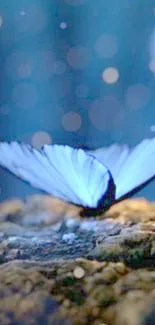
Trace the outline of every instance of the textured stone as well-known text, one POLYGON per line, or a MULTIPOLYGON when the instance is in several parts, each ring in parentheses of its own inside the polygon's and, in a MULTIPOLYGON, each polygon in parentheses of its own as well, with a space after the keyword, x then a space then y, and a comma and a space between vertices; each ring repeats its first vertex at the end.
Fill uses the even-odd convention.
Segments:
POLYGON ((34 196, 23 201, 13 200, 0 205, 0 324, 6 325, 33 324, 45 324, 102 325, 150 325, 149 320, 154 315, 155 285, 155 204, 141 199, 123 201, 96 218, 80 218, 80 208, 47 196, 34 196))

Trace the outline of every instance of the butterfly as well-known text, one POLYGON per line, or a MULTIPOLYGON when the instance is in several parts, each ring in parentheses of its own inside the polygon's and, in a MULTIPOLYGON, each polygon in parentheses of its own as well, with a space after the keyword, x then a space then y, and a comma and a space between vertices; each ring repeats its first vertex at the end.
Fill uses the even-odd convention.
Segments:
POLYGON ((39 150, 36 149, 29 145, 16 142, 6 143, 8 142, 0 142, 0 166, 6 169, 21 179, 27 182, 33 186, 52 196, 81 207, 84 215, 94 215, 106 210, 113 204, 126 198, 130 197, 154 179, 155 175, 155 138, 142 140, 135 148, 130 148, 126 145, 122 145, 114 144, 109 147, 105 147, 94 150, 75 149, 67 145, 45 145, 39 150))

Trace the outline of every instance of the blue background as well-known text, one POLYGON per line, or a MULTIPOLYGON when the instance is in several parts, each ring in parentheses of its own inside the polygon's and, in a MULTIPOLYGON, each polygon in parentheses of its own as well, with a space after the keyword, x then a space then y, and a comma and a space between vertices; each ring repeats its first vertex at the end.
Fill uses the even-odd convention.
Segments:
MULTIPOLYGON (((68 144, 74 146, 84 145, 95 148, 111 144, 115 142, 128 144, 132 146, 144 138, 154 136, 155 126, 155 2, 140 0, 131 1, 127 0, 43 0, 29 0, 11 1, 1 0, 0 5, 0 138, 5 141, 16 140, 32 144, 37 148, 46 143, 68 144)), ((0 169, 0 199, 11 197, 23 196, 39 192, 0 169)), ((155 182, 139 194, 154 200, 155 182)))

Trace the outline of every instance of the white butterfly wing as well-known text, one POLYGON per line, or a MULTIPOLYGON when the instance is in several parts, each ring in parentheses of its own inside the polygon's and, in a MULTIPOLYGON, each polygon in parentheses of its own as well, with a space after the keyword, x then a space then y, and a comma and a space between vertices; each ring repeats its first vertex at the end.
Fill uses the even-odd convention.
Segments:
POLYGON ((152 139, 146 139, 142 141, 136 147, 129 151, 129 155, 121 169, 120 173, 119 174, 117 179, 116 177, 116 183, 118 183, 118 187, 116 193, 116 198, 120 198, 121 196, 139 186, 144 183, 155 175, 155 140, 154 138, 152 139))
POLYGON ((86 207, 96 208, 99 201, 107 190, 109 178, 110 178, 108 170, 105 166, 92 156, 89 156, 83 149, 74 149, 68 146, 56 145, 45 145, 40 151, 35 149, 28 145, 22 144, 15 142, 10 143, 2 142, 0 144, 0 165, 8 170, 20 178, 28 182, 33 186, 42 190, 54 196, 69 202, 86 207))
POLYGON ((109 147, 105 147, 97 149, 94 151, 89 151, 90 154, 94 154, 92 155, 94 156, 109 169, 114 179, 116 179, 120 171, 123 164, 127 157, 129 152, 129 148, 125 145, 121 146, 116 144, 114 144, 109 147))
POLYGON ((132 149, 125 145, 120 145, 115 144, 107 148, 101 148, 94 151, 88 152, 94 155, 99 161, 105 164, 113 175, 116 187, 116 199, 118 199, 136 188, 150 179, 155 175, 155 138, 151 139, 146 139, 142 141, 136 146, 132 149))

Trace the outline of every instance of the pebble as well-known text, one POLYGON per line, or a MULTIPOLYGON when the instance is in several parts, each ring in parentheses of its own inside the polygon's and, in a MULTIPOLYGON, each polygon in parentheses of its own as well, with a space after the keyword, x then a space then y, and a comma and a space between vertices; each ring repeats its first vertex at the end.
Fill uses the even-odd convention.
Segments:
POLYGON ((63 242, 70 244, 72 244, 77 237, 75 233, 65 233, 67 234, 63 234, 62 239, 63 242))

